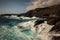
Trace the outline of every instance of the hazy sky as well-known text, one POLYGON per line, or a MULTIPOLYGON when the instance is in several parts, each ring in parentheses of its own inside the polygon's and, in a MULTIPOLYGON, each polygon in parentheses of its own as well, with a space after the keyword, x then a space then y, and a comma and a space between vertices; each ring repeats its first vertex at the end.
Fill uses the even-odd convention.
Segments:
POLYGON ((0 0, 0 14, 9 13, 21 13, 26 11, 26 7, 30 4, 31 0, 0 0))
POLYGON ((25 9, 29 10, 33 10, 37 8, 42 8, 50 6, 56 5, 60 4, 60 0, 35 0, 33 1, 32 1, 31 5, 30 5, 25 9))
POLYGON ((16 13, 23 13, 29 10, 33 10, 33 9, 46 7, 58 4, 60 4, 60 0, 0 0, 0 14, 12 13, 16 14, 14 13, 18 14, 16 13))

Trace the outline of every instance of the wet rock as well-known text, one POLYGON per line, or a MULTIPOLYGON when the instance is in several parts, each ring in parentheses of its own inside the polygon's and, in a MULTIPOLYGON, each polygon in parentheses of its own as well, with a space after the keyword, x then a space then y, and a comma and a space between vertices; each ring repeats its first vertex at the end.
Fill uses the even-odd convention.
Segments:
POLYGON ((56 37, 55 35, 52 39, 53 40, 60 40, 60 36, 56 37))
POLYGON ((55 24, 55 25, 50 31, 60 32, 60 21, 55 24))
POLYGON ((36 22, 35 20, 35 25, 34 26, 38 25, 45 22, 43 21, 45 20, 37 20, 36 22))
POLYGON ((50 25, 54 25, 60 20, 56 18, 51 18, 53 19, 50 19, 46 22, 50 25))

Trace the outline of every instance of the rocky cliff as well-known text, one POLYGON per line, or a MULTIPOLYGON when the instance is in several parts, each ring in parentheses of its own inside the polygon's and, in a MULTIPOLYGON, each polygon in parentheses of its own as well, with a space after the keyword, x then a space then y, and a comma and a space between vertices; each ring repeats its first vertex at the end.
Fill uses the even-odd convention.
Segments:
MULTIPOLYGON (((55 32, 60 31, 60 5, 56 5, 52 6, 44 8, 36 8, 35 10, 31 10, 24 14, 20 14, 28 17, 36 16, 34 17, 46 18, 46 20, 48 23, 48 24, 52 25, 56 25, 52 28, 54 29, 51 29, 51 31, 55 30, 57 31, 55 32)), ((39 22, 38 21, 38 23, 39 23, 39 22)))

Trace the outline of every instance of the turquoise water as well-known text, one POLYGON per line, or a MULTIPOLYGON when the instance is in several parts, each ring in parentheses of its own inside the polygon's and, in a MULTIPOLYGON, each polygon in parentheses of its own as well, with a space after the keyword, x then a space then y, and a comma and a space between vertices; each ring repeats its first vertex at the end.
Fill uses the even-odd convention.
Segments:
POLYGON ((38 20, 36 19, 24 19, 26 20, 22 19, 11 19, 3 17, 0 17, 0 40, 33 40, 31 38, 34 36, 32 35, 33 31, 32 33, 31 29, 26 29, 19 31, 21 30, 14 25, 16 25, 23 22, 27 22, 33 20, 38 20), (32 37, 31 37, 31 36, 32 36, 32 37))
POLYGON ((21 32, 25 33, 27 35, 31 35, 31 30, 22 30, 21 32))

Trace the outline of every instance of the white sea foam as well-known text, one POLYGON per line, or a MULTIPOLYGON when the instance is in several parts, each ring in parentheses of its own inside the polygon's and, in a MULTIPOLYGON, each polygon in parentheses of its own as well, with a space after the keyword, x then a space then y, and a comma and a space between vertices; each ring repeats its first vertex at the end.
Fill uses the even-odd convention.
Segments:
POLYGON ((3 17, 14 19, 18 19, 20 18, 16 15, 12 15, 10 16, 5 16, 3 17))
POLYGON ((20 18, 15 15, 12 15, 8 18, 18 19, 20 18))
MULTIPOLYGON (((49 32, 54 25, 48 25, 46 20, 45 22, 39 25, 36 26, 38 26, 36 35, 38 39, 45 40, 52 40, 52 37, 49 37, 52 35, 49 35, 49 32)), ((35 30, 33 31, 36 31, 36 27, 35 30)))
POLYGON ((18 17, 17 15, 12 15, 10 16, 5 16, 6 18, 17 19, 40 19, 37 17, 33 17, 35 16, 31 17, 26 17, 22 16, 18 17))
MULTIPOLYGON (((17 23, 19 24, 13 26, 13 27, 10 28, 7 26, 2 25, 4 26, 0 26, 0 31, 1 29, 0 34, 0 40, 6 40, 4 39, 9 40, 11 39, 14 40, 20 40, 20 39, 23 40, 52 40, 52 37, 50 33, 49 32, 54 25, 48 25, 46 20, 44 23, 43 23, 35 26, 34 28, 34 25, 36 20, 33 20, 25 22, 21 23, 17 23), (26 33, 21 32, 22 30, 26 30, 27 29, 31 29, 30 32, 31 30, 31 35, 30 36, 25 34, 26 33), (21 28, 18 27, 23 27, 23 29, 21 28), (37 26, 38 28, 35 27, 37 26), (12 38, 11 37, 12 35, 12 38), (6 38, 4 38, 4 37, 5 37, 6 38), (23 39, 21 39, 21 38, 22 38, 23 39), (8 38, 9 38, 9 39, 8 39, 8 38)), ((31 19, 28 17, 26 17, 26 18, 22 16, 23 17, 18 17, 18 19, 22 18, 23 19, 31 19)), ((10 16, 10 18, 17 18, 17 16, 10 16)), ((33 17, 31 18, 36 18, 37 17, 33 17)))
POLYGON ((15 26, 9 29, 8 26, 2 26, 0 29, 0 40, 31 40, 31 38, 23 33, 21 32, 20 31, 17 27, 18 26, 15 26))
POLYGON ((52 37, 50 37, 52 35, 49 35, 49 32, 54 25, 48 25, 46 20, 44 23, 37 25, 35 25, 39 27, 36 29, 36 27, 34 27, 35 21, 28 21, 30 22, 20 23, 16 26, 20 26, 28 28, 27 29, 31 28, 32 34, 33 32, 32 38, 35 40, 48 40, 49 37, 49 39, 50 40, 52 40, 52 37))

